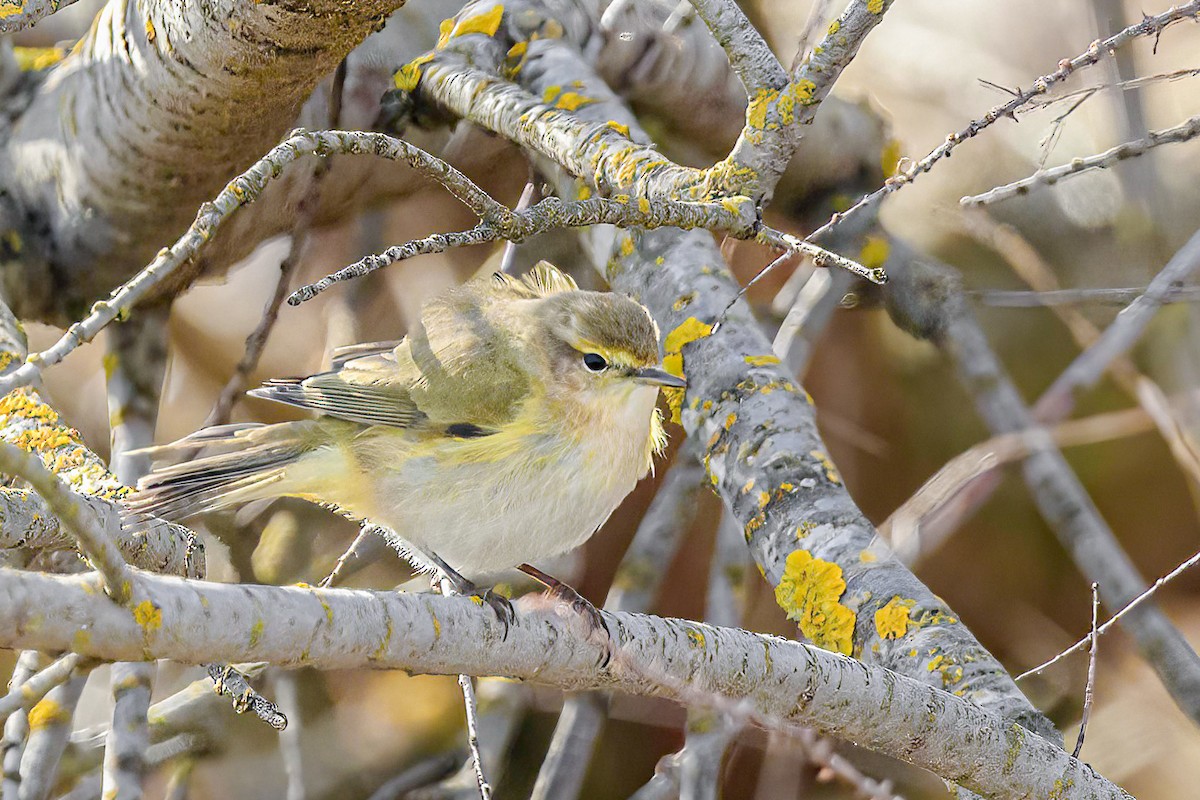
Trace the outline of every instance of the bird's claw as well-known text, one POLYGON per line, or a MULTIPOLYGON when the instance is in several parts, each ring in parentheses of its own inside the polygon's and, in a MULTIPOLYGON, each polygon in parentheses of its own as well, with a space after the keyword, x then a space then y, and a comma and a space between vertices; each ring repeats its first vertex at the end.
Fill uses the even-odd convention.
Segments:
POLYGON ((476 587, 469 595, 472 599, 482 605, 486 604, 492 609, 504 627, 504 634, 506 637, 511 624, 515 619, 515 610, 510 600, 492 589, 481 589, 476 587))

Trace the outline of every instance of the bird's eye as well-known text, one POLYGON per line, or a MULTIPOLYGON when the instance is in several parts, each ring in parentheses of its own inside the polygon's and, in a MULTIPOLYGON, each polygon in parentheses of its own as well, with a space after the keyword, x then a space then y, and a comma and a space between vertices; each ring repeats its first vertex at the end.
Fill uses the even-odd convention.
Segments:
POLYGON ((583 362, 586 368, 593 372, 600 372, 604 370, 608 367, 608 363, 603 356, 596 353, 586 353, 583 357, 583 362))

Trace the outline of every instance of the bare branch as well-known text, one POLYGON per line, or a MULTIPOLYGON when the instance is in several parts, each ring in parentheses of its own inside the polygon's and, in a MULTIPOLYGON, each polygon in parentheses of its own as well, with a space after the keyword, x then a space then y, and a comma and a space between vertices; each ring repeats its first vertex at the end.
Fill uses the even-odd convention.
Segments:
POLYGON ((1035 188, 1053 185, 1066 178, 1094 169, 1108 168, 1122 161, 1140 156, 1158 146, 1188 141, 1200 135, 1200 114, 1174 127, 1151 132, 1142 139, 1123 143, 1101 153, 1083 158, 1077 158, 1062 166, 1040 170, 1029 177, 1015 182, 994 188, 982 194, 964 197, 959 201, 965 207, 987 205, 1027 193, 1035 188))
POLYGON ((241 207, 257 199, 269 182, 303 155, 369 155, 406 162, 415 170, 446 187, 462 202, 486 220, 501 224, 510 218, 511 212, 491 198, 457 170, 416 147, 384 134, 338 131, 307 132, 301 130, 292 134, 230 183, 209 203, 202 205, 191 228, 171 247, 163 249, 149 265, 113 293, 109 300, 97 302, 88 316, 70 326, 62 338, 45 351, 30 355, 21 367, 0 378, 0 393, 35 382, 42 370, 57 363, 83 343, 89 341, 111 322, 128 313, 141 299, 167 279, 202 249, 226 220, 241 207))
POLYGON ((1146 16, 1139 22, 1106 39, 1093 42, 1086 51, 1072 58, 1060 61, 1057 69, 1036 79, 1029 88, 1018 91, 1008 101, 993 108, 980 118, 973 120, 960 130, 947 136, 946 141, 907 169, 891 178, 879 189, 863 197, 847 210, 834 215, 831 220, 812 232, 807 239, 818 239, 843 221, 875 207, 888 195, 909 184, 951 153, 955 147, 973 137, 1005 117, 1012 118, 1016 111, 1034 99, 1045 94, 1054 86, 1064 81, 1078 70, 1096 63, 1138 37, 1156 35, 1174 23, 1200 15, 1200 0, 1191 0, 1155 16, 1146 16))
POLYGON ((1118 611, 1092 634, 1087 635, 1068 648, 1047 661, 1017 676, 1016 680, 1020 680, 1034 674, 1038 674, 1075 652, 1080 652, 1087 648, 1095 635, 1103 635, 1124 616, 1151 598, 1159 589, 1190 568, 1200 562, 1200 552, 1198 552, 1156 581, 1140 595, 1118 611))

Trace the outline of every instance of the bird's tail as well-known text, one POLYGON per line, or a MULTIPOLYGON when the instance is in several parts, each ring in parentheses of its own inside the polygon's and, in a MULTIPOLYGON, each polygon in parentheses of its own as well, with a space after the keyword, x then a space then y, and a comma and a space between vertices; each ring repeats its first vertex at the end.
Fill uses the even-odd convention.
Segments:
POLYGON ((287 467, 320 443, 320 428, 310 421, 270 425, 254 424, 232 424, 207 428, 175 442, 143 450, 161 463, 139 481, 138 491, 125 498, 131 512, 173 520, 181 520, 198 513, 288 493, 283 485, 287 467))

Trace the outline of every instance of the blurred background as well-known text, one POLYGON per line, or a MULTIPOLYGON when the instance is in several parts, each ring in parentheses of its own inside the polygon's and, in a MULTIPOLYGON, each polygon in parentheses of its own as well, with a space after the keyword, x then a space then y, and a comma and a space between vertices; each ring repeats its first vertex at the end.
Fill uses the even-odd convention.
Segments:
MULTIPOLYGON (((982 219, 962 213, 958 198, 1094 153, 1200 114, 1200 75, 1194 73, 1129 90, 1099 89, 1076 107, 1077 95, 1002 121, 885 203, 882 220, 892 234, 960 269, 995 349, 1031 403, 1079 350, 1061 322, 1049 309, 988 306, 987 291, 1028 288, 1014 271, 1015 248, 990 245, 985 231, 1006 222, 1065 287, 1142 287, 1200 225, 1200 141, 1179 144, 988 207, 982 219)), ((885 152, 917 160, 962 126, 1100 38, 1165 8, 1110 0, 898 0, 835 88, 835 96, 882 118, 885 152)), ((989 436, 951 369, 932 345, 909 338, 867 297, 844 304, 820 338, 802 382, 813 396, 829 450, 855 499, 872 520, 880 523, 950 458, 989 436)), ((1017 472, 1010 466, 1001 489, 976 516, 917 567, 917 574, 1015 675, 1043 661, 1088 632, 1089 587, 1038 515, 1017 472)), ((410 764, 462 746, 461 701, 454 679, 371 672, 350 674, 297 672, 305 775, 311 797, 362 798, 410 764)), ((1200 777, 1200 732, 1183 716, 1118 629, 1101 640, 1095 705, 1082 757, 1142 800, 1194 797, 1200 777)), ((230 375, 273 290, 290 241, 282 236, 175 301, 169 328, 171 358, 158 429, 159 441, 173 440, 198 428, 230 375)), ((473 275, 494 251, 479 247, 406 261, 282 313, 251 382, 321 369, 334 345, 400 337, 426 297, 473 275)), ((1196 485, 1181 472, 1157 433, 1116 431, 1107 439, 1065 453, 1142 574, 1153 581, 1200 548, 1196 485)), ((279 502, 245 530, 222 518, 203 522, 211 579, 281 583, 320 580, 356 534, 355 525, 300 502, 279 502)), ((292 286, 298 286, 392 243, 471 225, 469 214, 438 188, 431 187, 312 234, 292 286)), ((658 758, 680 747, 683 711, 664 703, 624 698, 616 702, 582 796, 626 798, 649 777, 658 758)), ((284 797, 286 783, 273 730, 229 712, 220 746, 195 764, 191 797, 284 797)), ((730 751, 722 776, 725 798, 851 798, 850 788, 821 781, 794 742, 748 730, 730 751)), ((1170 395, 1187 430, 1200 431, 1200 308, 1180 302, 1159 314, 1135 354, 1136 363, 1170 395)), ((1057 95, 1128 79, 1200 69, 1200 29, 1185 22, 1073 77, 1057 95)), ((98 452, 107 452, 108 432, 100 342, 82 348, 45 376, 50 400, 98 452)), ((719 501, 707 493, 679 553, 670 565, 654 612, 700 618, 719 511, 719 501)), ((648 479, 564 570, 599 605, 656 485, 648 479)), ((527 797, 563 699, 556 691, 532 689, 498 793, 501 798, 527 797)), ((773 223, 803 235, 840 201, 828 186, 814 194, 812 176, 829 167, 818 144, 805 144, 770 209, 773 223)), ((502 201, 514 205, 529 174, 523 157, 493 140, 462 132, 448 157, 502 201)), ((1083 698, 1086 656, 1075 656, 1021 685, 1073 741, 1083 698)), ((786 64, 813 9, 809 1, 760 0, 743 4, 786 64)), ((869 776, 894 778, 906 798, 946 797, 939 780, 845 745, 845 751, 869 776)), ((1183 575, 1160 593, 1162 605, 1195 646, 1200 647, 1200 572, 1183 575)), ((745 628, 796 635, 752 570, 740 595, 745 628)), ((98 5, 85 0, 18 37, 17 44, 45 46, 80 36, 98 5)), ((409 578, 399 559, 385 557, 346 580, 348 586, 386 587, 409 578)), ((562 233, 520 248, 523 261, 551 254, 564 268, 574 265, 574 234, 562 233)), ((1081 399, 1077 417, 1131 407, 1132 400, 1107 381, 1081 399)), ((81 725, 108 720, 108 680, 100 669, 82 705, 81 725)), ((741 243, 728 251, 743 283, 773 256, 757 245, 741 243)), ((198 676, 197 670, 163 664, 154 696, 166 697, 198 676)), ((251 398, 235 405, 233 420, 280 420, 288 411, 251 398)), ((791 266, 750 296, 768 326, 779 324, 771 305, 791 266)), ((702 165, 729 144, 665 142, 702 165)), ((1074 307, 1100 327, 1112 320, 1120 306, 1091 302, 1074 307)), ((34 325, 31 347, 46 347, 59 332, 34 325)), ((411 51, 388 54, 389 65, 403 64, 429 46, 415 41, 411 51)), ((149 796, 162 796, 170 770, 153 776, 149 796)), ((412 0, 404 14, 421 15, 423 0, 412 0)), ((673 450, 683 431, 671 429, 673 450)))

